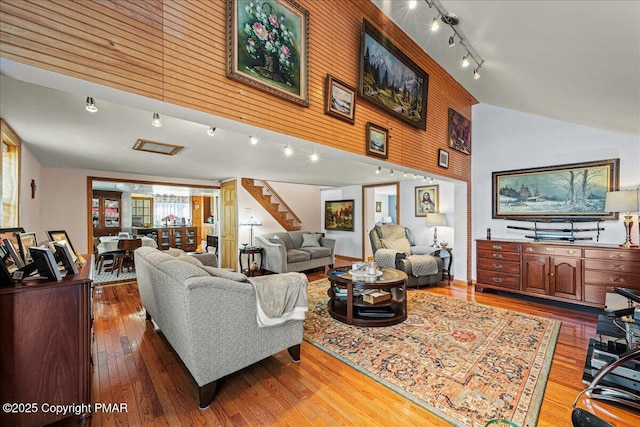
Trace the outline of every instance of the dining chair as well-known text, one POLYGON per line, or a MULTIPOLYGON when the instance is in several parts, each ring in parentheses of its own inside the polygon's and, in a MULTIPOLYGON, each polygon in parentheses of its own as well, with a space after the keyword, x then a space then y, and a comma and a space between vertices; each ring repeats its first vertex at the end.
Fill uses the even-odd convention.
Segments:
POLYGON ((134 250, 142 246, 142 239, 133 238, 135 239, 120 239, 118 242, 118 248, 120 253, 116 257, 115 263, 117 264, 117 278, 122 271, 122 270, 126 262, 130 272, 132 268, 135 272, 134 255, 134 250))
POLYGON ((116 258, 122 251, 108 251, 99 253, 98 248, 100 241, 98 237, 94 237, 93 240, 94 252, 97 264, 98 274, 101 274, 103 267, 105 268, 105 272, 113 272, 116 264, 116 258), (109 262, 105 264, 105 261, 111 261, 109 262))

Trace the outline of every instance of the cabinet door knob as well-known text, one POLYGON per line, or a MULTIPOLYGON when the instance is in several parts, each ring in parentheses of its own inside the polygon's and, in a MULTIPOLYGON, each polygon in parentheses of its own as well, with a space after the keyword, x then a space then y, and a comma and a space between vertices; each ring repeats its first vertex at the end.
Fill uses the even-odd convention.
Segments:
POLYGON ((502 278, 496 277, 492 278, 494 279, 494 282, 499 283, 501 283, 503 281, 502 278))
POLYGON ((626 281, 622 278, 618 277, 610 277, 609 279, 611 282, 621 284, 619 283, 623 283, 626 281))
POLYGON ((531 247, 527 247, 526 250, 526 252, 533 253, 531 252, 535 252, 535 249, 531 247))
POLYGON ((494 252, 493 257, 499 259, 503 258, 502 257, 502 254, 495 254, 494 252))

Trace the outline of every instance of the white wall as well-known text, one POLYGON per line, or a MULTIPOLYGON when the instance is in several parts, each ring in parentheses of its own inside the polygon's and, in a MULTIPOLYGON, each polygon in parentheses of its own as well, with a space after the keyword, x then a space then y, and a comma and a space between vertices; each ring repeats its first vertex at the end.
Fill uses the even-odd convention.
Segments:
POLYGON ((335 254, 358 259, 362 259, 362 186, 348 186, 338 188, 322 189, 320 193, 321 202, 320 203, 322 231, 325 232, 325 236, 336 240, 335 254), (324 229, 324 211, 325 201, 349 200, 354 199, 354 231, 344 231, 328 230, 324 229))
MULTIPOLYGON (((492 219, 492 172, 497 171, 556 165, 581 162, 620 158, 620 189, 636 189, 640 182, 640 141, 636 138, 612 133, 529 114, 482 104, 478 104, 473 107, 472 204, 472 226, 474 239, 485 238, 487 228, 491 228, 493 238, 524 239, 524 232, 507 229, 507 225, 523 225, 522 222, 492 219)), ((621 218, 618 222, 608 221, 604 223, 605 231, 601 233, 600 243, 620 244, 626 240, 621 218)), ((634 243, 638 243, 638 228, 634 227, 634 243)), ((475 279, 475 253, 473 253, 472 275, 475 279)))
POLYGON ((21 160, 20 171, 21 175, 20 179, 21 183, 20 194, 20 203, 19 226, 24 228, 27 231, 35 231, 38 239, 43 241, 46 237, 45 230, 40 229, 41 218, 48 213, 42 211, 43 201, 46 189, 46 183, 42 176, 42 166, 38 161, 27 149, 23 143, 21 150, 21 160), (31 199, 31 179, 35 180, 36 187, 35 198, 31 199))

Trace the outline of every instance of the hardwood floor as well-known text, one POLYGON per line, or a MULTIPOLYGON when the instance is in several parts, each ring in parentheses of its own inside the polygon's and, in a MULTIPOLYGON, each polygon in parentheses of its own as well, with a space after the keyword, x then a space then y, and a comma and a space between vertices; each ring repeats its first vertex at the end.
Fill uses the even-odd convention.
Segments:
MULTIPOLYGON (((290 425, 295 426, 318 425, 366 425, 439 426, 447 423, 306 342, 302 343, 301 362, 293 364, 286 350, 231 375, 221 383, 213 404, 206 410, 198 410, 196 387, 173 352, 145 319, 135 283, 97 287, 94 296, 93 385, 92 402, 127 403, 127 412, 117 413, 95 412, 92 420, 93 426, 138 425, 176 426, 197 425, 249 426, 254 425, 290 425)), ((475 293, 472 287, 443 282, 440 286, 411 292, 430 292, 552 318, 563 321, 538 426, 570 426, 571 404, 582 388, 581 375, 589 338, 595 336, 597 311, 554 306, 513 296, 475 293)), ((617 426, 640 426, 640 414, 609 404, 581 399, 579 406, 588 409, 617 426)), ((322 279, 325 273, 319 271, 308 274, 309 280, 322 279)), ((349 264, 344 260, 337 266, 349 264)))

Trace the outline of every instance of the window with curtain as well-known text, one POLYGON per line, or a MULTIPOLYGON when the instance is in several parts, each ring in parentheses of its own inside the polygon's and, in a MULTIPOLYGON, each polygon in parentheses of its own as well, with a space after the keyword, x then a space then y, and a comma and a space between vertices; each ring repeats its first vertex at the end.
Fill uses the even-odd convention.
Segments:
POLYGON ((21 142, 17 135, 8 125, 4 120, 0 119, 0 128, 2 139, 1 161, 0 163, 2 180, 0 183, 0 188, 2 195, 2 204, 0 208, 0 223, 3 228, 14 227, 19 227, 19 204, 20 182, 20 152, 21 142))
POLYGON ((154 212, 154 224, 163 224, 167 223, 170 225, 175 224, 177 225, 182 224, 182 219, 184 218, 186 224, 189 224, 191 220, 191 213, 190 196, 160 195, 156 195, 153 200, 154 212))

